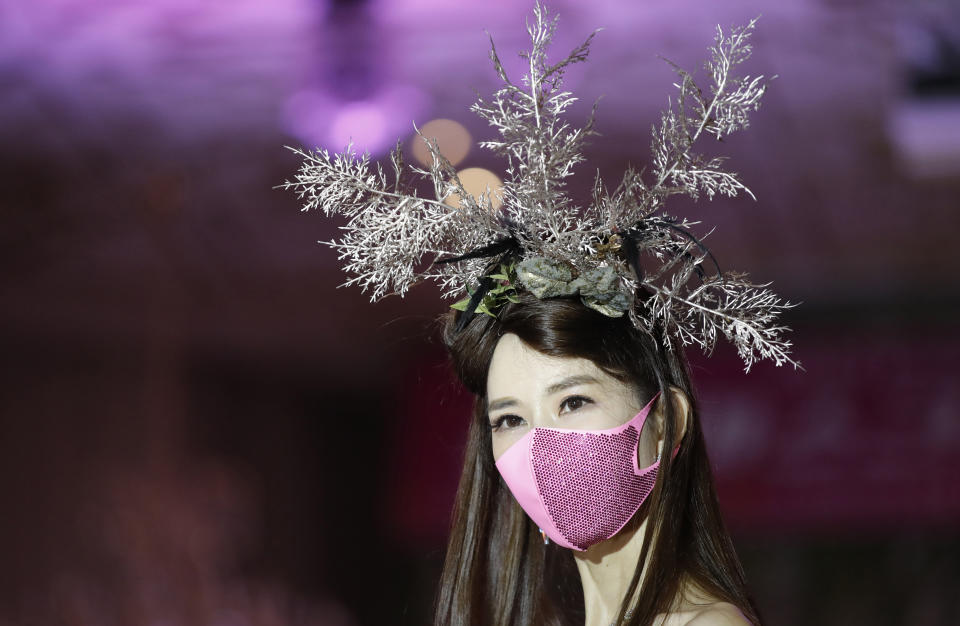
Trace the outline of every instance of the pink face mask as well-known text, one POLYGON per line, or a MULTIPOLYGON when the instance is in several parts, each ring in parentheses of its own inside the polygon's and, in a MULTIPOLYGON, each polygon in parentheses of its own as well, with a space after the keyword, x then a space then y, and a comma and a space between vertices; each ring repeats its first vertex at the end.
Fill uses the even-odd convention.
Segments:
POLYGON ((660 460, 641 470, 636 463, 640 435, 645 419, 658 396, 659 391, 636 416, 621 426, 603 430, 565 430, 549 428, 534 428, 508 449, 496 463, 498 470, 521 507, 549 538, 559 545, 579 551, 616 535, 637 511, 653 489, 660 460))

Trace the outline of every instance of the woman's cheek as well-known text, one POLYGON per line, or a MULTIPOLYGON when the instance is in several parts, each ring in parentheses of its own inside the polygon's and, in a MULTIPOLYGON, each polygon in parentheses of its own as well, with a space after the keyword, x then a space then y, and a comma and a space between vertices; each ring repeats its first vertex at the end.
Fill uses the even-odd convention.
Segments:
POLYGON ((492 433, 492 448, 495 461, 513 445, 521 439, 528 430, 527 428, 516 428, 508 430, 496 432, 492 433))

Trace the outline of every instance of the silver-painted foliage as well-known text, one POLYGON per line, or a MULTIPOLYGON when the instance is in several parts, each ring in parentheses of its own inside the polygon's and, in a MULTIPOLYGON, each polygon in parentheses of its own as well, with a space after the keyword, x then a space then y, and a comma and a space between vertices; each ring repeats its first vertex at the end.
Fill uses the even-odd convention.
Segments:
POLYGON ((403 295, 412 285, 429 278, 439 283, 446 298, 460 296, 506 258, 490 256, 437 264, 496 243, 511 240, 522 277, 518 285, 541 278, 530 272, 534 261, 541 273, 560 271, 564 282, 543 287, 542 293, 579 293, 587 305, 608 315, 628 315, 635 326, 646 331, 662 325, 669 347, 696 345, 709 354, 721 335, 736 346, 748 372, 754 361, 764 358, 800 367, 790 356, 791 344, 777 318, 792 305, 740 273, 720 273, 712 256, 690 229, 697 224, 664 212, 669 196, 753 195, 736 173, 724 169, 724 157, 707 158, 693 149, 704 134, 720 139, 749 125, 749 113, 757 109, 768 82, 763 76, 737 76, 734 70, 752 54, 749 38, 756 20, 726 33, 718 26, 706 67, 710 83, 706 92, 688 72, 670 62, 678 76, 677 93, 652 129, 652 165, 649 172, 629 169, 614 190, 597 177, 591 199, 584 205, 577 204, 567 191, 567 180, 583 159, 582 146, 593 131, 593 114, 578 128, 562 117, 576 98, 562 87, 563 73, 571 64, 585 61, 595 32, 561 61, 551 64, 546 55, 558 21, 538 4, 527 27, 532 44, 530 52, 521 53, 529 68, 518 84, 508 77, 491 39, 490 57, 503 86, 488 100, 481 98, 471 108, 497 130, 500 138, 479 144, 507 159, 500 209, 493 209, 489 192, 476 197, 465 191, 454 168, 432 141, 422 135, 433 158, 429 170, 404 164, 399 142, 385 168, 348 148, 339 154, 290 148, 304 159, 294 179, 280 186, 296 192, 304 208, 347 217, 340 238, 324 243, 336 249, 350 278, 375 300, 392 293, 403 295), (418 179, 430 181, 434 197, 419 197, 414 187, 418 179))

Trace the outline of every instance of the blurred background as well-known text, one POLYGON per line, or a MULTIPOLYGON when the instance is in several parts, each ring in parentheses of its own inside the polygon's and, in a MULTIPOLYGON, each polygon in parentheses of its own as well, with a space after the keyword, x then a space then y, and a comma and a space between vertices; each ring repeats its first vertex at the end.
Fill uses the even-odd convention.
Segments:
MULTIPOLYGON (((301 212, 294 194, 273 188, 292 176, 300 161, 283 145, 340 149, 349 141, 380 159, 399 137, 411 151, 413 123, 429 129, 455 161, 482 181, 502 174, 504 164, 474 146, 492 132, 466 109, 496 87, 485 28, 515 77, 533 2, 421 0, 150 0, 0 0, 0 625, 338 625, 427 623, 443 551, 470 401, 454 384, 438 340, 435 319, 447 306, 429 285, 371 306, 360 290, 335 288, 344 280, 334 252, 316 242, 334 236, 339 223, 301 212)), ((716 25, 743 24, 762 12, 746 72, 776 76, 749 130, 705 150, 724 154, 758 197, 674 205, 673 212, 719 226, 708 242, 724 268, 744 270, 800 306, 786 316, 804 373, 760 363, 748 374, 726 346, 708 360, 691 353, 720 498, 761 610, 770 624, 960 624, 960 418, 957 233, 960 223, 960 9, 954 0, 899 2, 892 0, 641 0, 552 1, 561 20, 553 55, 560 57, 599 26, 590 62, 572 69, 567 84, 581 99, 570 115, 576 123, 599 96, 598 131, 573 190, 587 199, 595 169, 614 182, 630 162, 642 168, 649 158, 650 132, 675 80, 660 54, 693 71, 702 65, 716 25)))

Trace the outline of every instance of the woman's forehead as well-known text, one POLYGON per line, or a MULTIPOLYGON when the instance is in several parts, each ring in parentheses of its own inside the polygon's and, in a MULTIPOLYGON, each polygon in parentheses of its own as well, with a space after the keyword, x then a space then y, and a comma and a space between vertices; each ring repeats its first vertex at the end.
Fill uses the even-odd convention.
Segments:
POLYGON ((604 386, 617 385, 617 381, 588 359, 576 357, 560 357, 542 354, 521 341, 517 335, 508 332, 499 340, 492 357, 487 380, 488 398, 529 394, 541 394, 552 386, 575 377, 587 382, 591 379, 604 386))

